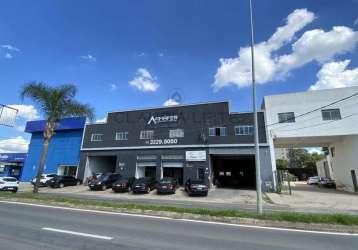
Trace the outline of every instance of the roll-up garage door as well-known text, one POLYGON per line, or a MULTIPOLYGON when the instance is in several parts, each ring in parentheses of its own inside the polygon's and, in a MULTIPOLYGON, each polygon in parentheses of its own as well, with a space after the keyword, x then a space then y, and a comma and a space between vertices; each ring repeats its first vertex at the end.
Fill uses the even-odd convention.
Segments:
POLYGON ((137 167, 153 167, 157 166, 157 163, 155 162, 137 162, 137 167))
POLYGON ((177 179, 180 185, 184 184, 183 183, 183 166, 184 166, 183 162, 162 162, 162 173, 163 177, 171 177, 177 179))
POLYGON ((163 168, 183 168, 183 164, 184 166, 183 162, 163 162, 162 165, 163 168))

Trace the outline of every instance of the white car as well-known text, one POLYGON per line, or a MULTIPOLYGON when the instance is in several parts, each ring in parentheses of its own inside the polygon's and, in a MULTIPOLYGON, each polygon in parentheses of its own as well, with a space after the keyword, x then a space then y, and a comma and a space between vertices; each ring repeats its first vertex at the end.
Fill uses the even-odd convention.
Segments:
MULTIPOLYGON (((50 173, 52 174, 42 174, 40 180, 40 186, 47 186, 47 182, 56 176, 58 175, 56 174, 50 173)), ((36 181, 36 177, 32 179, 31 182, 34 185, 36 181)))
POLYGON ((309 177, 307 181, 308 186, 309 185, 318 184, 320 180, 320 177, 318 176, 312 176, 314 177, 309 177))
POLYGON ((19 185, 19 181, 16 178, 12 177, 0 177, 0 191, 12 191, 10 192, 16 193, 18 190, 19 185))

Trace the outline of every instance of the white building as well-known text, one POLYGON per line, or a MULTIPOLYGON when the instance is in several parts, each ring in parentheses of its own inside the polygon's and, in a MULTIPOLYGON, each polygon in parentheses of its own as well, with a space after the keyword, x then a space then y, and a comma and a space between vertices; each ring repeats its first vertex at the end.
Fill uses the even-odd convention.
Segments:
POLYGON ((316 163, 317 170, 318 176, 323 177, 332 178, 330 179, 335 179, 335 178, 333 171, 332 164, 332 158, 328 154, 325 158, 317 162, 316 163))
POLYGON ((275 147, 282 147, 286 148, 295 147, 328 147, 332 158, 331 164, 337 184, 337 187, 349 191, 357 191, 358 157, 358 87, 343 88, 323 90, 268 96, 264 97, 263 106, 265 110, 267 130, 271 149, 271 153, 272 165, 275 171, 276 166, 275 159, 275 147))

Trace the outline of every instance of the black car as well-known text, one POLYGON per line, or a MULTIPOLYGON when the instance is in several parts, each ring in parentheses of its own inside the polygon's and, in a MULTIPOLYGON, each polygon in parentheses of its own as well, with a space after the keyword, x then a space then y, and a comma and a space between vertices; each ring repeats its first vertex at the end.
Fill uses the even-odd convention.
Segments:
POLYGON ((189 179, 185 184, 185 189, 189 196, 194 195, 198 195, 207 196, 209 187, 208 186, 205 182, 204 180, 198 179, 189 179))
POLYGON ((143 177, 134 181, 132 188, 133 193, 148 193, 152 190, 155 189, 157 181, 156 181, 155 177, 143 177))
POLYGON ((157 193, 159 194, 163 194, 168 193, 175 194, 176 190, 178 186, 178 184, 177 180, 173 178, 168 177, 160 180, 157 185, 157 193))
POLYGON ((88 183, 89 188, 92 190, 106 190, 107 188, 111 188, 113 183, 117 181, 121 176, 120 174, 116 173, 106 173, 108 174, 103 174, 96 179, 92 180, 88 183))
POLYGON ((53 188, 62 188, 66 186, 73 186, 80 185, 82 181, 72 176, 56 176, 47 182, 48 186, 52 187, 53 188))
POLYGON ((130 192, 132 190, 132 186, 135 180, 135 177, 123 177, 121 178, 112 184, 112 190, 115 192, 130 192))

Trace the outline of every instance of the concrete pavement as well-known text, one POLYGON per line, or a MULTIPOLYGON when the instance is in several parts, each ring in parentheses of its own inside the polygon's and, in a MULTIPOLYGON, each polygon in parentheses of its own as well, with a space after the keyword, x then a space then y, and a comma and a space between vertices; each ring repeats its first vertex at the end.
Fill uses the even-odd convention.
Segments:
POLYGON ((216 223, 201 223, 190 221, 167 219, 136 215, 112 214, 78 211, 14 204, 0 203, 0 249, 7 249, 133 249, 243 249, 247 250, 262 249, 272 250, 297 249, 328 249, 357 250, 358 236, 334 234, 314 233, 289 230, 279 230, 235 226, 216 223))

